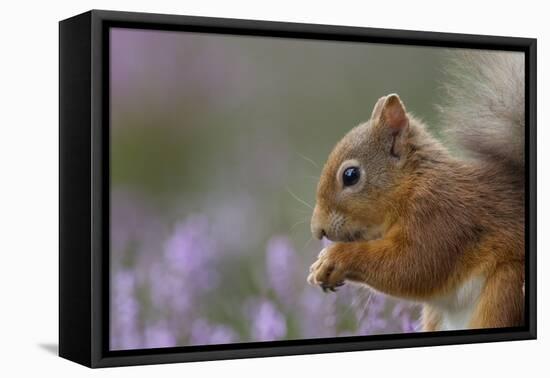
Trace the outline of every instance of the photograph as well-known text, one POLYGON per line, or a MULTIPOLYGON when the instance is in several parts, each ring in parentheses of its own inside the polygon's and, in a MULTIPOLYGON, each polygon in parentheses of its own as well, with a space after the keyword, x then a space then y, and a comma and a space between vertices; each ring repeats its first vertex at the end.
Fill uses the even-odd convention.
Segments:
POLYGON ((239 35, 115 26, 108 30, 108 117, 109 153, 108 350, 113 351, 385 335, 525 327, 526 237, 526 82, 526 54, 521 51, 459 48, 249 35, 239 35))
POLYGON ((545 141, 550 139, 548 121, 550 28, 542 4, 532 0, 515 3, 467 1, 444 4, 435 0, 378 2, 258 1, 244 0, 86 1, 10 2, 4 7, 2 77, 2 191, 1 283, 1 377, 101 377, 300 378, 345 378, 349 376, 422 378, 537 377, 550 369, 550 327, 545 327, 550 279, 545 271, 550 207, 545 141))

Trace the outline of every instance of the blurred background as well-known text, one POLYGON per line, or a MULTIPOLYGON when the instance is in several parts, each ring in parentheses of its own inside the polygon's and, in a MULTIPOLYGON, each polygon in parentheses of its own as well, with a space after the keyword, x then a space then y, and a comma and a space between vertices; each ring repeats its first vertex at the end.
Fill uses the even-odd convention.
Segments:
POLYGON ((310 236, 309 223, 319 172, 332 147, 348 130, 368 118, 377 99, 386 93, 398 92, 409 110, 428 123, 437 136, 435 109, 446 49, 288 39, 139 30, 114 28, 111 32, 111 267, 110 346, 112 350, 410 332, 418 330, 419 306, 390 298, 364 287, 347 284, 336 293, 326 294, 306 283, 308 268, 324 245, 310 236))

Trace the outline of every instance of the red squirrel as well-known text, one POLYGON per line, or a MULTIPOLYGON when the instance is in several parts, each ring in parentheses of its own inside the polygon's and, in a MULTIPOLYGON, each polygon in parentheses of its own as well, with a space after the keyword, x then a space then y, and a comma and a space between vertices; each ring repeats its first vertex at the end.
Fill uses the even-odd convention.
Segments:
POLYGON ((378 99, 368 121, 354 128, 335 146, 322 170, 311 225, 312 235, 334 241, 322 251, 310 269, 309 282, 332 292, 346 281, 361 283, 392 296, 423 303, 422 326, 425 331, 519 326, 523 324, 524 304, 523 286, 525 269, 524 212, 524 56, 518 53, 465 53, 455 59, 455 67, 446 90, 446 103, 442 108, 443 127, 451 132, 465 156, 455 156, 430 134, 422 122, 409 113, 397 93, 378 99))

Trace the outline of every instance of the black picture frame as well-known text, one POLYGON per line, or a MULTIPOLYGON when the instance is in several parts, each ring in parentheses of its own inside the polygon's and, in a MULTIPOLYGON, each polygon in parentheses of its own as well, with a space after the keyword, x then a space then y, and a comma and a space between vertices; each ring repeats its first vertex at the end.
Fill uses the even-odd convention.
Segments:
POLYGON ((59 355, 89 367, 99 367, 255 357, 456 344, 536 339, 536 57, 536 39, 335 26, 214 18, 93 10, 59 22, 59 128, 60 179, 59 276, 59 355), (163 30, 174 30, 229 34, 362 42, 392 44, 518 51, 525 53, 526 69, 526 183, 526 247, 525 326, 515 328, 489 329, 299 340, 116 351, 108 350, 109 320, 109 115, 109 50, 108 29, 113 26, 163 30))

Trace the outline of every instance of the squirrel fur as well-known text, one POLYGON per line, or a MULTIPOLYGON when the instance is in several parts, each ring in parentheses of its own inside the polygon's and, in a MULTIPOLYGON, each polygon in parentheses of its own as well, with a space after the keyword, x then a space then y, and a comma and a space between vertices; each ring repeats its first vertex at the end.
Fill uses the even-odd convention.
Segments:
POLYGON ((310 269, 309 282, 333 291, 346 281, 359 282, 389 295, 423 303, 423 331, 523 326, 524 302, 523 287, 525 270, 524 251, 524 145, 525 113, 524 58, 522 54, 498 52, 472 52, 453 55, 445 91, 445 102, 441 105, 442 126, 459 146, 460 156, 455 156, 428 132, 423 123, 408 112, 398 95, 391 94, 378 99, 368 121, 354 128, 335 146, 323 168, 317 191, 317 199, 311 222, 312 233, 317 237, 330 239, 334 242, 324 249, 310 269), (345 175, 353 175, 354 180, 347 182, 345 175))

